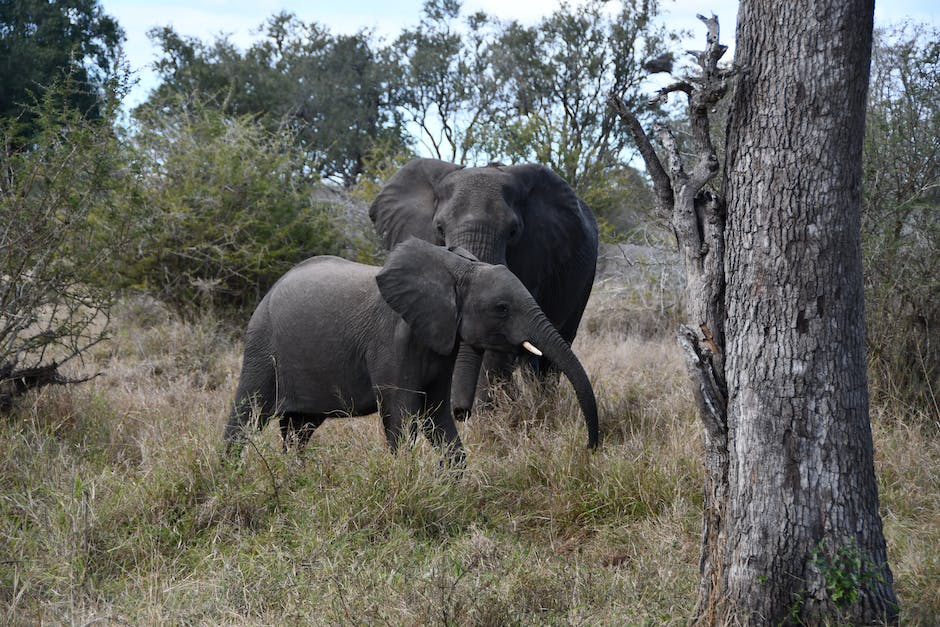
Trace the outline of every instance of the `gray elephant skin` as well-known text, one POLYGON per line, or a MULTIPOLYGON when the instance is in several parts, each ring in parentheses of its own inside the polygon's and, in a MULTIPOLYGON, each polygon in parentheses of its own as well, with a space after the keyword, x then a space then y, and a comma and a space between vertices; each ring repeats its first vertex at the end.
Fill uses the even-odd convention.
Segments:
MULTIPOLYGON (((562 178, 544 166, 533 164, 468 168, 435 159, 413 159, 388 180, 370 207, 370 216, 388 249, 412 236, 434 244, 462 247, 485 263, 505 265, 517 276, 567 343, 573 343, 593 284, 598 252, 598 229, 591 210, 562 178)), ((505 379, 514 366, 508 355, 490 350, 485 356, 462 344, 455 368, 452 393, 454 410, 459 420, 470 415, 482 362, 485 376, 505 379)), ((537 364, 542 372, 554 369, 551 357, 548 364, 537 364)))
POLYGON ((518 353, 525 344, 546 354, 571 381, 584 415, 591 449, 598 444, 598 420, 595 395, 582 365, 518 279, 504 267, 482 263, 469 256, 413 238, 394 248, 382 269, 330 256, 313 257, 289 270, 268 292, 251 317, 245 337, 243 364, 232 411, 223 435, 229 451, 244 438, 249 422, 256 416, 259 429, 274 415, 280 415, 281 436, 303 448, 311 434, 326 418, 380 413, 389 447, 396 451, 409 416, 420 415, 426 436, 454 463, 460 464, 464 455, 451 408, 450 391, 452 373, 460 341, 477 349, 518 353))

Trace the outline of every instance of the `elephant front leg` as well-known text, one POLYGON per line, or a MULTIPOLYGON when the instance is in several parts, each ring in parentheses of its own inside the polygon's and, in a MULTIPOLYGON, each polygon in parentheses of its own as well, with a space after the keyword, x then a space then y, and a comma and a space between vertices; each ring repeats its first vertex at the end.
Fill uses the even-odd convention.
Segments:
POLYGON ((451 410, 447 408, 446 415, 433 415, 431 419, 424 422, 426 436, 441 452, 448 465, 453 468, 462 468, 465 463, 466 456, 451 410))
POLYGON ((382 419, 385 436, 390 450, 395 454, 402 442, 406 441, 406 435, 414 442, 416 431, 413 423, 409 420, 422 411, 424 404, 424 395, 420 393, 391 387, 387 387, 378 391, 379 407, 379 412, 382 419), (410 431, 406 432, 405 425, 410 424, 410 431))
MULTIPOLYGON (((514 355, 508 353, 493 351, 487 351, 484 356, 478 389, 480 390, 479 397, 481 404, 490 405, 495 402, 495 389, 512 385, 512 374, 516 364, 514 355)), ((510 396, 514 395, 510 388, 510 396)))
POLYGON ((433 445, 441 450, 450 467, 457 468, 463 467, 466 457, 454 418, 454 414, 451 408, 450 387, 449 377, 444 377, 432 386, 428 394, 427 419, 422 422, 426 436, 433 445))

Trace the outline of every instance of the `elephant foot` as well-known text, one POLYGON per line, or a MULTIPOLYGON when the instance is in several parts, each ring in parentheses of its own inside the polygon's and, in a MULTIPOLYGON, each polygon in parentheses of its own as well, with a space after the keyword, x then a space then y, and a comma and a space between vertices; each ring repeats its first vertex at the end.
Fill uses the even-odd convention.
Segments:
POLYGON ((452 477, 455 481, 462 477, 466 467, 466 454, 462 448, 448 451, 439 461, 439 467, 441 471, 452 473, 452 477))

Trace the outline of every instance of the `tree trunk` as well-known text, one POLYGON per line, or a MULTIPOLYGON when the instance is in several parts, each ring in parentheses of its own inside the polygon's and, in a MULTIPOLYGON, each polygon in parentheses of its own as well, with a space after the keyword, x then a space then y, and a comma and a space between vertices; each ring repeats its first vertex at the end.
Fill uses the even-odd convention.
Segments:
POLYGON ((726 169, 726 375, 728 391, 728 461, 726 477, 712 477, 726 485, 726 502, 719 532, 710 540, 710 572, 701 574, 713 582, 700 616, 703 623, 732 617, 747 623, 797 621, 807 624, 845 620, 856 624, 896 620, 897 608, 879 515, 867 392, 860 243, 861 157, 873 20, 873 0, 834 0, 767 3, 743 0, 739 9, 736 64, 741 71, 729 121, 726 169))
POLYGON ((733 71, 716 66, 726 48, 718 43, 718 20, 701 18, 708 26, 708 47, 696 57, 702 73, 661 89, 659 98, 680 90, 688 96, 694 167, 687 172, 671 132, 658 129, 669 167, 663 166, 635 117, 614 94, 610 101, 630 127, 655 186, 658 208, 671 217, 683 257, 688 297, 687 324, 679 331, 704 428, 705 472, 699 600, 695 624, 858 624, 896 622, 898 609, 879 515, 867 392, 860 243, 861 161, 873 13, 872 0, 800 0, 772 3, 741 0, 738 24, 737 57, 733 71), (703 188, 719 168, 708 130, 708 115, 734 75, 737 81, 728 127, 723 197, 703 188))

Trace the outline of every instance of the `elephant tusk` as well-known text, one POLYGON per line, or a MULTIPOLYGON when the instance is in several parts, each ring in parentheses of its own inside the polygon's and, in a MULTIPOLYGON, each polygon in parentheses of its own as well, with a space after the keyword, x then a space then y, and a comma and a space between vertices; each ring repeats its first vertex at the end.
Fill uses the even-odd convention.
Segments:
POLYGON ((531 353, 536 356, 542 356, 542 352, 528 341, 524 341, 522 344, 523 348, 524 348, 531 353))

